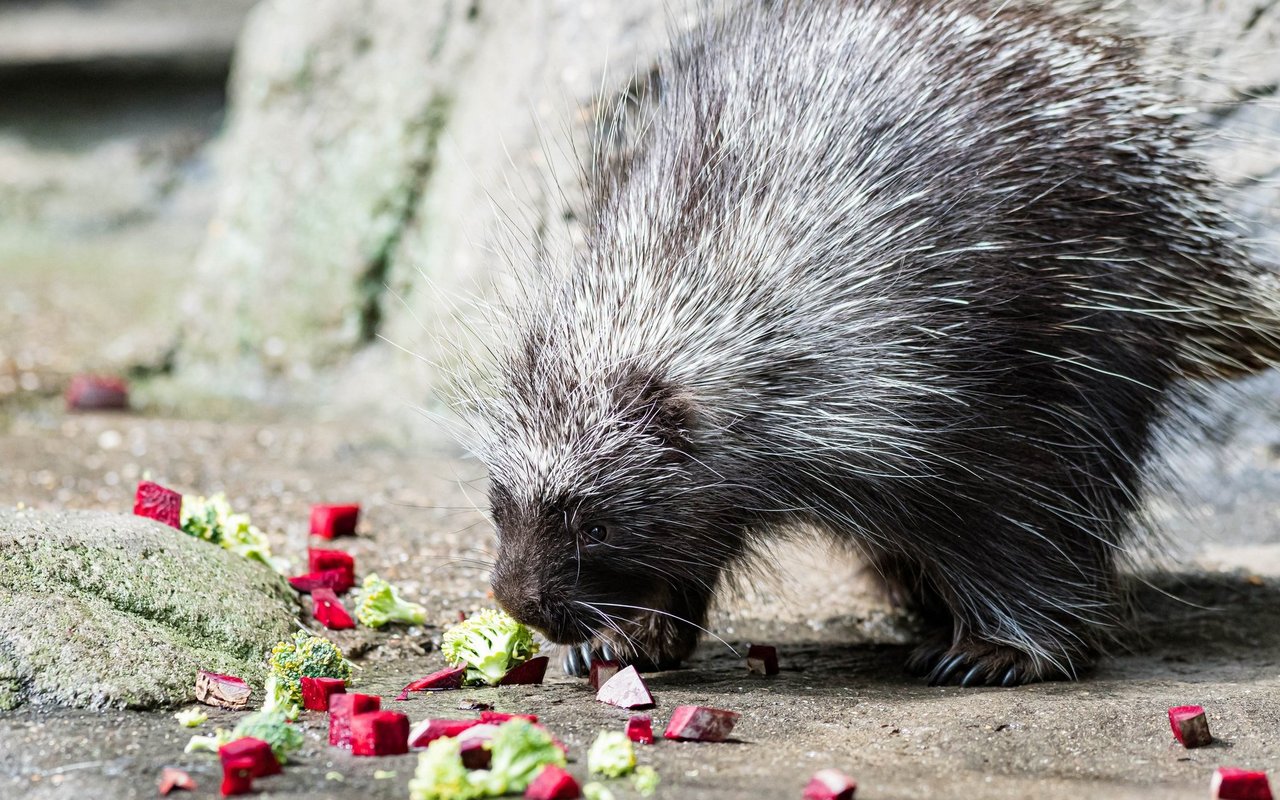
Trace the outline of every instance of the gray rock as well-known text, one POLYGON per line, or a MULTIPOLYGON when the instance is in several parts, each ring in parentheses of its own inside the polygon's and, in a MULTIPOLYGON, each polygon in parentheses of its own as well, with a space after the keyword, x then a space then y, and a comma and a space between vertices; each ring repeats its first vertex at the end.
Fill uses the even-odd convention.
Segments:
POLYGON ((10 709, 24 702, 85 707, 156 707, 191 700, 196 671, 201 668, 260 680, 265 670, 264 657, 274 643, 290 636, 297 607, 287 583, 268 568, 144 518, 95 512, 0 511, 0 709, 10 709))

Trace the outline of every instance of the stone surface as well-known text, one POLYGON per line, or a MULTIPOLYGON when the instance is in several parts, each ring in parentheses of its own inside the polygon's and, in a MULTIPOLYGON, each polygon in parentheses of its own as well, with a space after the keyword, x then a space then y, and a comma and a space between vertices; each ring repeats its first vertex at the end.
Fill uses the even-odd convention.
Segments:
POLYGON ((260 679, 264 656, 273 644, 291 634, 296 607, 285 581, 263 566, 144 518, 103 513, 0 510, 0 657, 0 710, 23 704, 145 708, 183 703, 191 699, 196 671, 201 668, 260 679))

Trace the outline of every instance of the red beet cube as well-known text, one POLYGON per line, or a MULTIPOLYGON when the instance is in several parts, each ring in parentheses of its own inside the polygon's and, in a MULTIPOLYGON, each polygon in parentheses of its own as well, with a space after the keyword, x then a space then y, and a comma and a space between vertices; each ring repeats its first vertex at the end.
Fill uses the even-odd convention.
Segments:
POLYGON ((342 694, 346 692, 346 685, 344 680, 340 679, 302 676, 300 680, 304 708, 308 710, 323 711, 329 711, 331 697, 336 694, 342 694))
POLYGON ((815 773, 806 787, 803 794, 804 800, 853 800, 857 786, 856 782, 840 771, 835 769, 823 769, 815 773))
POLYGON ((1199 706, 1183 706, 1170 708, 1168 712, 1169 721, 1175 738, 1186 748, 1193 748, 1208 745, 1213 741, 1203 707, 1199 706))
POLYGON ((193 791, 197 788, 196 782, 184 771, 168 767, 164 767, 158 785, 158 793, 162 796, 166 796, 175 789, 193 791))
POLYGON ((763 675, 777 675, 779 671, 777 652, 775 647, 764 645, 750 645, 747 655, 746 662, 749 673, 763 675))
POLYGON ((65 397, 67 410, 120 410, 128 408, 128 384, 123 380, 114 376, 77 375, 69 382, 65 397))
POLYGON ((740 715, 734 711, 698 706, 677 706, 663 735, 668 739, 713 742, 723 741, 729 735, 740 715))
POLYGON ((647 707, 654 705, 653 698, 634 666, 629 666, 618 672, 601 686, 597 694, 597 700, 623 708, 629 709, 647 707))
POLYGON ((349 574, 354 584, 355 568, 353 555, 341 550, 314 548, 308 548, 308 572, 313 573, 336 569, 344 570, 349 574))
POLYGON ((1217 768, 1211 782, 1211 796, 1213 800, 1273 800, 1273 796, 1265 773, 1232 768, 1217 768))
POLYGON ((355 625, 355 621, 347 611, 333 590, 325 587, 317 587, 311 590, 313 605, 313 614, 317 621, 328 629, 334 630, 353 629, 355 625))
POLYGON ((542 684, 549 660, 547 656, 536 656, 509 670, 499 682, 499 685, 527 685, 542 684))
POLYGON ((310 593, 319 588, 327 588, 338 594, 345 594, 354 584, 354 579, 352 575, 343 569, 332 569, 288 578, 291 586, 297 591, 304 594, 310 593))
POLYGON ((481 724, 481 720, 425 719, 413 727, 408 736, 409 745, 412 749, 425 747, 432 741, 439 738, 452 738, 471 728, 481 724))
POLYGON ((332 539, 338 536, 355 534, 360 508, 358 504, 346 505, 314 505, 311 512, 310 527, 311 534, 326 539, 332 539))
POLYGON ((490 723, 483 723, 469 728, 460 734, 457 739, 463 764, 469 769, 486 769, 490 765, 492 753, 487 745, 492 741, 498 726, 490 723))
POLYGON ((228 796, 246 794, 252 791, 252 784, 254 773, 254 760, 246 757, 222 760, 223 780, 221 786, 221 795, 228 796))
POLYGON ((651 718, 647 715, 637 715, 632 717, 627 721, 626 731, 626 735, 633 742, 643 744, 653 744, 654 740, 651 718))
POLYGON ((598 691, 601 687, 606 682, 619 672, 622 668, 620 662, 612 660, 598 660, 591 663, 589 678, 589 685, 594 689, 598 691))
POLYGON ((402 713, 390 711, 372 711, 354 715, 350 720, 350 737, 351 747, 353 755, 368 756, 398 755, 409 752, 408 745, 410 726, 407 716, 402 713))
POLYGON ((181 530, 181 515, 182 495, 156 483, 144 480, 138 483, 133 511, 135 515, 146 517, 166 524, 181 530))
POLYGON ((466 666, 454 668, 450 668, 433 673, 409 683, 395 699, 401 701, 406 700, 409 692, 424 691, 434 691, 461 688, 464 675, 466 671, 466 666))
POLYGON ((218 751, 220 760, 225 764, 230 760, 247 759, 252 763, 253 777, 257 778, 281 773, 282 769, 271 749, 269 743, 263 740, 251 737, 245 737, 233 741, 221 746, 218 751))
POLYGON ((379 710, 381 701, 380 697, 357 693, 332 694, 329 699, 329 745, 350 749, 351 745, 351 721, 354 716, 364 713, 379 710))
POLYGON ((201 670, 197 674, 195 686, 195 696, 198 701, 213 706, 236 709, 246 707, 252 690, 243 679, 230 675, 209 672, 201 670))
POLYGON ((536 715, 506 713, 489 710, 482 710, 480 713, 479 721, 483 723, 494 724, 499 724, 515 719, 522 719, 535 724, 539 721, 536 715))
POLYGON ((524 796, 528 800, 573 800, 581 796, 581 790, 574 777, 562 768, 553 764, 547 764, 538 772, 533 781, 528 784, 524 796))

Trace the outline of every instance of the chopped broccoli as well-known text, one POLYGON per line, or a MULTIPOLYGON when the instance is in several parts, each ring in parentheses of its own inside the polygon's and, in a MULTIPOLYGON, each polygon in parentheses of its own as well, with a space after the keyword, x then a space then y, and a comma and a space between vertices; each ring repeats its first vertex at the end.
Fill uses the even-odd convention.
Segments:
POLYGON ((588 753, 588 766, 591 774, 599 774, 613 778, 621 777, 629 774, 636 768, 636 757, 632 743, 623 731, 601 731, 590 747, 588 753))
POLYGON ((356 612, 357 619, 367 627, 378 628, 392 622, 410 624, 423 624, 426 620, 426 609, 421 605, 406 601, 400 597, 395 587, 375 574, 368 574, 362 583, 361 602, 356 612))
POLYGON ((636 768, 633 779, 633 785, 635 789, 641 796, 646 797, 652 796, 656 791, 659 781, 659 776, 656 770, 652 766, 644 765, 636 768))
POLYGON ((445 631, 441 649, 449 663, 455 666, 466 664, 468 668, 464 680, 467 685, 489 684, 496 685, 509 670, 537 654, 538 646, 528 628, 501 610, 484 610, 445 631))
POLYGON ((176 713, 175 718, 181 726, 191 728, 197 727, 205 722, 208 718, 208 714, 198 708, 186 708, 176 713))
POLYGON ((288 760, 289 754, 301 748, 304 742, 303 736, 298 727, 291 724, 282 712, 259 711, 249 715, 240 720, 232 733, 232 740, 251 737, 266 741, 270 746, 277 760, 283 764, 288 760))
POLYGON ((322 637, 312 635, 304 631, 298 631, 291 642, 280 642, 273 648, 269 662, 273 675, 277 676, 281 686, 287 688, 289 703, 300 707, 303 703, 300 679, 305 676, 335 678, 349 681, 352 673, 352 667, 338 647, 322 637))
POLYGON ((268 678, 264 687, 264 701, 261 710, 270 713, 282 713, 290 721, 296 720, 301 712, 300 707, 294 702, 293 695, 286 686, 285 682, 277 674, 273 672, 268 678))
POLYGON ((499 726, 489 744, 492 754, 490 765, 487 770, 479 770, 472 774, 473 781, 482 786, 492 796, 523 792, 545 764, 552 764, 563 767, 566 763, 565 754, 546 731, 523 719, 515 718, 499 726))
POLYGON ((591 782, 582 786, 582 795, 585 800, 615 800, 615 797, 609 789, 599 782, 591 782))
POLYGON ((420 754, 414 777, 409 783, 410 800, 469 800, 486 796, 486 792, 472 781, 471 777, 462 761, 460 747, 456 738, 440 738, 431 742, 425 751, 420 754))
POLYGON ((184 749, 184 753, 209 752, 216 753, 221 746, 229 742, 234 738, 231 732, 222 728, 217 728, 212 736, 193 736, 184 749))
POLYGON ((221 546, 244 557, 259 561, 280 572, 287 572, 287 563, 272 557, 268 540, 263 532, 251 524, 248 515, 233 513, 225 494, 219 493, 209 497, 183 497, 181 511, 181 529, 188 534, 221 546))

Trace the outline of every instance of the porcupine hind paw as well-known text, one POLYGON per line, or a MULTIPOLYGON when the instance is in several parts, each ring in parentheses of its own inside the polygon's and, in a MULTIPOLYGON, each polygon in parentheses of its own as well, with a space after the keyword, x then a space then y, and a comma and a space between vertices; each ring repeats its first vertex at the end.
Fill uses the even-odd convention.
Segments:
MULTIPOLYGON (((948 632, 932 637, 917 647, 908 659, 907 668, 911 673, 926 677, 931 686, 958 685, 962 687, 995 686, 1011 687, 1034 682, 1072 679, 1075 675, 1069 675, 1043 658, 1036 658, 1021 650, 1005 645, 993 643, 974 637, 965 637, 955 642, 948 632)), ((1081 665, 1068 665, 1077 670, 1081 665)))

